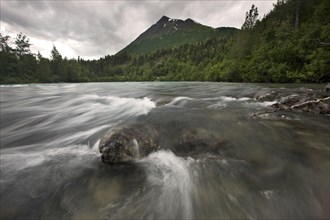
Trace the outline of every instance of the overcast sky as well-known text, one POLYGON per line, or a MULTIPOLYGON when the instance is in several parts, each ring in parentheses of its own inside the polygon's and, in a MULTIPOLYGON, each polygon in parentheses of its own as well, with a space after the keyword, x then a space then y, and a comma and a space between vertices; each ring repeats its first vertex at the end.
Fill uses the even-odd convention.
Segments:
POLYGON ((62 55, 71 58, 77 58, 78 55, 86 59, 96 59, 107 55, 111 55, 116 53, 127 45, 160 19, 163 14, 171 18, 184 19, 190 18, 200 23, 213 27, 231 26, 232 27, 240 28, 244 21, 245 17, 245 12, 249 10, 253 3, 258 7, 260 18, 271 10, 276 0, 244 1, 239 1, 235 0, 229 1, 218 0, 208 1, 156 1, 152 0, 146 1, 136 1, 132 0, 128 1, 114 0, 110 1, 102 0, 79 0, 71 1, 43 0, 21 1, 1 0, 1 32, 13 36, 21 32, 29 37, 32 44, 31 49, 35 54, 39 50, 43 56, 48 57, 54 44, 62 55))

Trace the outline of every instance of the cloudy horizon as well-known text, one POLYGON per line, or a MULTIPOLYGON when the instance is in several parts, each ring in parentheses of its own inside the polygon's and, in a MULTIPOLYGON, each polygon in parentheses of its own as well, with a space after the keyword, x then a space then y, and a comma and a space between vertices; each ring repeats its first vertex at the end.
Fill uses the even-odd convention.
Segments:
POLYGON ((44 57, 49 57, 51 50, 54 44, 61 54, 69 58, 76 58, 79 56, 85 59, 97 59, 106 55, 113 55, 122 49, 135 39, 143 32, 165 15, 171 18, 180 19, 184 20, 190 18, 204 25, 215 27, 233 27, 240 28, 244 21, 246 11, 250 10, 252 3, 258 7, 259 15, 260 19, 271 10, 276 0, 258 1, 224 1, 220 0, 216 1, 120 1, 82 1, 77 0, 75 1, 1 1, 1 33, 8 34, 13 38, 21 32, 29 38, 32 45, 30 50, 34 53, 40 52, 44 57))

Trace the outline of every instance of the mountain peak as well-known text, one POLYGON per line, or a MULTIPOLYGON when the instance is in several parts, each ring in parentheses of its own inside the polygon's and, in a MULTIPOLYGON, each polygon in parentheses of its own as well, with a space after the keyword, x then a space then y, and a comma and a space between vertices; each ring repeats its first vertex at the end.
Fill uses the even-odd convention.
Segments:
POLYGON ((170 18, 164 15, 163 15, 157 23, 167 22, 170 18))
POLYGON ((164 15, 160 18, 163 19, 169 20, 170 18, 168 16, 164 15))
POLYGON ((213 36, 225 35, 225 31, 221 30, 218 31, 213 28, 201 24, 195 21, 190 18, 184 20, 172 18, 164 15, 148 29, 137 37, 135 40, 121 51, 120 52, 140 53, 141 54, 148 52, 154 51, 166 47, 170 47, 182 45, 188 43, 193 43, 202 41, 213 36))

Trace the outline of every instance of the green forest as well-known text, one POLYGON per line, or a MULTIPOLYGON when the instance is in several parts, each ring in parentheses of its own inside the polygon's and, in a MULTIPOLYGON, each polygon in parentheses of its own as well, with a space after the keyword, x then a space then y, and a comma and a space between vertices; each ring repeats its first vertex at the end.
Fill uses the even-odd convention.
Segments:
POLYGON ((224 35, 211 37, 203 41, 172 47, 167 47, 143 54, 136 54, 125 52, 114 55, 108 55, 97 60, 70 59, 64 58, 54 45, 49 58, 42 57, 40 53, 36 54, 31 53, 30 48, 29 38, 21 33, 16 36, 13 44, 9 44, 11 37, 1 35, 1 77, 0 84, 23 83, 87 82, 112 81, 216 81, 239 82, 272 82, 276 83, 305 82, 318 83, 330 81, 330 0, 278 0, 271 12, 261 18, 255 5, 248 9, 245 16, 245 21, 240 30, 224 35))

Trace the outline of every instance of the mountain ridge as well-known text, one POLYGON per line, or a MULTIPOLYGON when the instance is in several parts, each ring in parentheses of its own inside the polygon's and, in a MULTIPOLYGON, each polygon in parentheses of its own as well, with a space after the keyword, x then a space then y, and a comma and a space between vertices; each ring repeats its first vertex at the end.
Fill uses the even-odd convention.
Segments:
POLYGON ((185 20, 171 18, 167 16, 163 15, 160 19, 145 31, 140 34, 137 38, 116 54, 126 53, 137 54, 144 54, 165 48, 169 48, 192 43, 202 42, 212 37, 215 37, 223 35, 232 35, 236 31, 238 31, 238 29, 231 27, 225 27, 215 28, 204 25, 189 18, 185 20))

